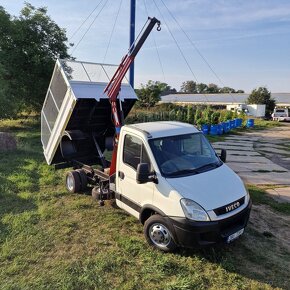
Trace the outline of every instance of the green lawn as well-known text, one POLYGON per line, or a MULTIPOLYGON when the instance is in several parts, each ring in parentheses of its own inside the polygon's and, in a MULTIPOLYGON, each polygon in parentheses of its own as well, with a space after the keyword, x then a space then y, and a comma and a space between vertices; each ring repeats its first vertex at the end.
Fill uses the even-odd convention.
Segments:
MULTIPOLYGON (((289 288, 290 252, 275 236, 263 234, 252 222, 241 239, 228 246, 197 250, 182 249, 173 254, 165 254, 152 249, 144 241, 142 225, 132 217, 108 204, 101 208, 89 196, 68 194, 63 186, 65 170, 55 171, 45 163, 40 143, 39 122, 35 119, 28 119, 0 122, 0 131, 9 131, 17 136, 18 150, 0 154, 0 289, 158 289, 271 289, 275 287, 289 288)), ((263 199, 264 193, 251 188, 256 206, 255 215, 264 214, 258 210, 260 205, 267 207, 273 203, 271 199, 263 199)), ((268 209, 289 218, 289 211, 278 207, 268 209)))

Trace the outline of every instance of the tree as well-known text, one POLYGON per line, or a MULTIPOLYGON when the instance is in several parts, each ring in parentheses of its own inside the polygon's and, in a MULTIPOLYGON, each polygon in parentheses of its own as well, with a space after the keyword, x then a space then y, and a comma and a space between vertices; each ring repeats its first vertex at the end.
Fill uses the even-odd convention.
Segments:
POLYGON ((0 93, 0 107, 4 104, 10 104, 14 109, 10 108, 10 112, 6 111, 6 113, 15 113, 25 109, 40 110, 48 87, 56 58, 69 58, 67 51, 68 47, 65 43, 67 40, 65 31, 58 26, 47 14, 47 8, 36 8, 27 2, 21 12, 19 17, 11 17, 0 5, 0 85, 5 84, 0 93))
POLYGON ((228 87, 224 87, 220 89, 220 93, 236 93, 236 91, 232 88, 228 87))
POLYGON ((182 83, 181 88, 181 92, 186 93, 197 93, 197 86, 196 82, 192 81, 186 81, 182 83))
POLYGON ((138 97, 138 100, 137 105, 140 107, 147 107, 145 108, 153 107, 156 103, 160 101, 161 97, 160 96, 162 92, 162 90, 166 89, 166 88, 163 83, 156 81, 149 80, 146 85, 142 84, 141 83, 141 88, 136 90, 136 93, 138 97))
POLYGON ((271 92, 265 87, 260 87, 258 88, 253 90, 249 96, 247 100, 247 103, 250 104, 265 104, 266 106, 266 116, 269 116, 275 107, 275 100, 271 98, 271 92))
POLYGON ((219 93, 219 87, 215 84, 211 83, 208 85, 207 92, 208 93, 219 93))
POLYGON ((166 83, 158 82, 158 81, 156 82, 159 87, 161 90, 160 96, 168 95, 169 94, 173 94, 177 93, 176 89, 174 88, 173 88, 166 83))
POLYGON ((197 89, 197 93, 201 94, 206 93, 207 93, 208 86, 206 84, 202 83, 198 83, 196 87, 197 89))

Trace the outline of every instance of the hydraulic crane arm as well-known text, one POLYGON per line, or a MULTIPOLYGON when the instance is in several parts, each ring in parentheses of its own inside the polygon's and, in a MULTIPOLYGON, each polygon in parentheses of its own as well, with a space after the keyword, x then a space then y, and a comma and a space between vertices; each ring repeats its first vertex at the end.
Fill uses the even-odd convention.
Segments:
POLYGON ((134 60, 140 49, 146 40, 153 28, 156 23, 158 24, 157 30, 160 31, 161 29, 160 25, 160 21, 154 17, 152 18, 148 18, 148 22, 147 26, 144 30, 144 31, 135 41, 129 50, 128 54, 124 56, 119 66, 114 75, 106 87, 103 93, 107 93, 108 97, 112 101, 116 100, 117 96, 118 96, 121 83, 130 66, 134 60))
POLYGON ((150 33, 155 25, 157 23, 157 30, 160 31, 161 29, 160 25, 160 21, 154 17, 152 18, 148 18, 147 25, 144 29, 143 33, 141 32, 129 50, 128 54, 124 56, 119 66, 114 75, 106 87, 104 91, 107 95, 111 104, 111 108, 112 112, 113 120, 116 132, 115 133, 114 147, 112 157, 110 169, 110 176, 116 172, 116 162, 118 141, 121 127, 123 121, 120 115, 117 104, 117 98, 121 87, 121 83, 134 59, 150 33))

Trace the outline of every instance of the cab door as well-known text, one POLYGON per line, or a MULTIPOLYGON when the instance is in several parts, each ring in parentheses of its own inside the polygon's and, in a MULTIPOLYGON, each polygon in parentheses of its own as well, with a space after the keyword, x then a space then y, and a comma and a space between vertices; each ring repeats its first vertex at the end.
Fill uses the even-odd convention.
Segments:
POLYGON ((139 213, 142 205, 147 204, 152 204, 154 186, 153 182, 149 182, 144 184, 137 184, 136 179, 136 175, 137 167, 139 163, 148 163, 150 168, 152 168, 150 160, 146 149, 144 143, 141 138, 129 133, 126 133, 123 140, 122 152, 120 157, 117 175, 118 181, 118 190, 120 195, 118 199, 118 204, 124 209, 131 214, 139 218, 139 213))

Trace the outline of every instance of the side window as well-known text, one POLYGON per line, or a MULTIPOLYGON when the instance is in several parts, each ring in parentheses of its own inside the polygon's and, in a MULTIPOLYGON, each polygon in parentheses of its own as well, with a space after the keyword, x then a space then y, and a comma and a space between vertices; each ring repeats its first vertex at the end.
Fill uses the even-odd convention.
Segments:
POLYGON ((147 153, 143 143, 142 140, 134 136, 126 134, 124 142, 123 157, 123 162, 128 165, 132 167, 136 170, 139 163, 148 163, 150 166, 150 160, 147 153))
POLYGON ((142 144, 141 160, 141 163, 148 163, 149 165, 150 168, 150 162, 151 164, 149 157, 145 148, 144 144, 142 144))

